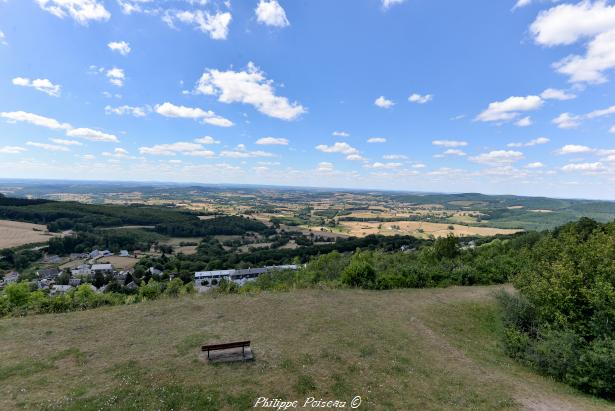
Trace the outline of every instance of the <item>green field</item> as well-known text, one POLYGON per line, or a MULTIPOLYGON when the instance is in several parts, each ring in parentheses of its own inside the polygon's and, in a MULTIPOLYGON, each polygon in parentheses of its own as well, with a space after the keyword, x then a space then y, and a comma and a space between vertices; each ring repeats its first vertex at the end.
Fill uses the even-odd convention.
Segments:
POLYGON ((55 315, 38 315, 0 320, 0 409, 248 409, 260 396, 302 401, 307 397, 349 401, 357 395, 362 397, 361 409, 485 409, 533 409, 584 410, 613 409, 614 404, 583 395, 564 385, 537 375, 515 363, 502 352, 497 335, 500 325, 493 295, 500 287, 453 287, 445 289, 404 290, 381 292, 350 290, 301 290, 285 293, 261 293, 257 295, 200 295, 55 315), (200 343, 251 339, 256 359, 253 363, 207 365, 200 360, 200 343))

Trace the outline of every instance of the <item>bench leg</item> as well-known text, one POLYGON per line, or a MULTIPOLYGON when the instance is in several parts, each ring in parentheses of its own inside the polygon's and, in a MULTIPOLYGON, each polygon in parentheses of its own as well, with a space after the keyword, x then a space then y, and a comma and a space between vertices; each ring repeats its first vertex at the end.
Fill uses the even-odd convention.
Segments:
POLYGON ((242 355, 244 359, 245 357, 245 346, 242 346, 242 355))

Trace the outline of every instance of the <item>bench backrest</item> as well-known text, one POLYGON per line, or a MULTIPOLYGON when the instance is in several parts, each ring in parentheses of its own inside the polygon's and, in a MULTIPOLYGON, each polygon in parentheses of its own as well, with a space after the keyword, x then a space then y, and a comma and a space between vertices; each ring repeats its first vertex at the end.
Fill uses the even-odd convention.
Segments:
POLYGON ((202 347, 202 351, 211 351, 227 349, 231 348, 248 347, 250 346, 250 341, 238 341, 240 342, 236 342, 217 344, 203 345, 202 347))

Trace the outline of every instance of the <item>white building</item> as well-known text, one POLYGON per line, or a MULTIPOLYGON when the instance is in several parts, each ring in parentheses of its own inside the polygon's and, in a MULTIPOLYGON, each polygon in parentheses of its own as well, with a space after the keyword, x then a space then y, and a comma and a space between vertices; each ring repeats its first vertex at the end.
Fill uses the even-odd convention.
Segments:
POLYGON ((223 270, 207 271, 195 272, 195 286, 200 287, 214 287, 220 284, 220 280, 224 279, 228 281, 232 281, 238 285, 241 286, 248 282, 253 281, 260 275, 271 271, 292 270, 297 270, 297 265, 283 265, 281 266, 269 266, 261 268, 237 269, 223 270))

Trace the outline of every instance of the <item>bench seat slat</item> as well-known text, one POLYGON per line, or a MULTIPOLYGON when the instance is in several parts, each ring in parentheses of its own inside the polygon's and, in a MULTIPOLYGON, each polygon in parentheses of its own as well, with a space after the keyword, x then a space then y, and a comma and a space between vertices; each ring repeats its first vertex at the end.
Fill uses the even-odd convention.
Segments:
POLYGON ((216 344, 203 345, 202 347, 202 351, 212 351, 228 349, 233 348, 245 347, 249 347, 250 345, 250 341, 239 341, 241 342, 236 342, 216 344))

